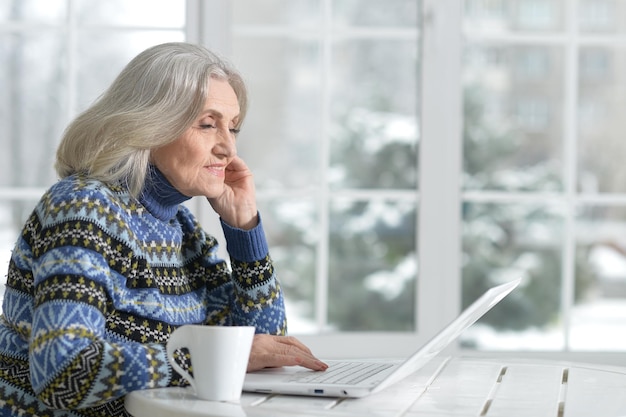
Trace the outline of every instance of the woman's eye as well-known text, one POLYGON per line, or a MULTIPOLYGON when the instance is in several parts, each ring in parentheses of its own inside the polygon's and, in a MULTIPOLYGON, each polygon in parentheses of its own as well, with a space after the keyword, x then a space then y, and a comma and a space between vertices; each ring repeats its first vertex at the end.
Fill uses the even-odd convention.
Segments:
POLYGON ((215 127, 214 125, 208 124, 200 124, 199 128, 200 127, 202 129, 214 129, 215 127))
POLYGON ((240 133, 240 129, 236 129, 232 128, 234 129, 229 129, 232 134, 235 135, 239 134, 240 133))

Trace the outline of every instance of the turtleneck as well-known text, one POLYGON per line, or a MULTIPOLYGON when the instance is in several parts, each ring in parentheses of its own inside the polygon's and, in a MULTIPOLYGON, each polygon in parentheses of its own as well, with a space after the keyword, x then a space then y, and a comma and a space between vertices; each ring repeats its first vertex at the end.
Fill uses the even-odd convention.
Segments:
POLYGON ((174 217, 178 210, 178 206, 191 198, 179 192, 154 165, 150 165, 148 171, 144 188, 140 197, 140 201, 155 218, 165 221, 168 221, 174 217))

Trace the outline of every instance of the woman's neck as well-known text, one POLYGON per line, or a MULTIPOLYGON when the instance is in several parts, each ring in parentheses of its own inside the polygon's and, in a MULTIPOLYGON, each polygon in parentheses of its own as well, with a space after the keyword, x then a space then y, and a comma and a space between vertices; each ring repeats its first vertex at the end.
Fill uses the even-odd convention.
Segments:
POLYGON ((150 165, 148 171, 143 191, 140 197, 140 201, 148 210, 152 215, 161 220, 167 221, 173 218, 176 214, 178 210, 178 206, 191 198, 179 192, 154 165, 150 165))

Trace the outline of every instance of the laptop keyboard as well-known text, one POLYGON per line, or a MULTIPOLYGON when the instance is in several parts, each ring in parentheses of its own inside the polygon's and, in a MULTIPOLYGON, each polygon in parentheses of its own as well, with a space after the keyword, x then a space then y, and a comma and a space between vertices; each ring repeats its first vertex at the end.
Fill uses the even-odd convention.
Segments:
POLYGON ((305 382, 335 384, 356 384, 393 366, 395 364, 387 363, 363 362, 338 362, 331 365, 327 370, 322 372, 304 371, 296 373, 289 382, 305 382))

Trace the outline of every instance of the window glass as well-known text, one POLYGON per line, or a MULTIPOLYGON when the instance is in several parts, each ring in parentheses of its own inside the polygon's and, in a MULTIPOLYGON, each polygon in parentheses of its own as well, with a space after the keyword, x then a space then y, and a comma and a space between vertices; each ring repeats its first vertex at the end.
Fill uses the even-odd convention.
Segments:
POLYGON ((626 105, 626 50, 607 46, 581 47, 579 56, 578 105, 580 116, 578 120, 579 141, 578 146, 578 185, 581 192, 588 193, 626 193, 626 166, 623 162, 623 158, 626 153, 626 142, 623 137, 623 133, 626 129, 626 122, 623 116, 626 105))
POLYGON ((258 25, 305 26, 315 28, 319 27, 321 20, 321 0, 264 0, 260 2, 257 0, 238 0, 232 2, 233 12, 233 20, 236 25, 258 25))
POLYGON ((284 287, 290 312, 290 333, 318 331, 415 331, 417 176, 419 41, 416 29, 418 2, 404 0, 387 3, 334 1, 255 2, 247 1, 233 4, 233 60, 246 79, 250 90, 250 110, 238 140, 239 153, 254 170, 258 194, 279 226, 265 228, 272 248, 279 242, 277 265, 287 269, 284 287), (320 23, 303 30, 290 27, 308 25, 319 18, 320 23), (401 29, 389 32, 390 25, 401 29))
POLYGON ((335 188, 415 188, 417 181, 417 142, 418 132, 416 116, 417 110, 417 41, 373 40, 348 41, 334 44, 333 75, 331 107, 332 117, 330 160, 331 165, 330 182, 335 188))
POLYGON ((268 234, 271 255, 286 299, 285 301, 289 319, 288 323, 289 329, 296 329, 300 333, 311 333, 316 331, 316 316, 314 295, 316 291, 316 246, 320 239, 319 220, 319 206, 314 195, 298 198, 280 197, 259 201, 259 210, 262 214, 264 228, 268 234))
MULTIPOLYGON (((521 286, 490 311, 462 336, 462 345, 477 349, 532 350, 561 350, 567 346, 563 324, 564 267, 566 206, 557 199, 552 203, 533 204, 533 193, 561 193, 569 182, 565 175, 566 132, 563 126, 565 114, 565 47, 541 37, 543 33, 558 31, 564 28, 563 2, 526 0, 508 1, 468 0, 466 4, 465 27, 467 38, 463 58, 463 190, 475 193, 463 202, 462 305, 467 306, 491 286, 519 277, 523 278, 521 286), (503 42, 495 33, 508 31, 520 33, 519 39, 503 42), (513 193, 522 193, 517 201, 511 203, 494 201, 497 194, 505 201, 513 193), (524 36, 537 35, 536 42, 524 42, 524 36), (485 39, 474 35, 485 32, 485 39)), ((578 265, 585 261, 574 256, 573 262, 578 265)))
POLYGON ((523 204, 465 203, 463 207, 463 232, 462 303, 465 308, 490 287, 518 278, 523 277, 521 286, 499 303, 461 337, 464 346, 477 349, 534 350, 551 350, 564 348, 563 330, 560 324, 561 314, 561 278, 563 243, 563 210, 558 206, 523 204))
POLYGON ((464 82, 464 189, 522 191, 554 191, 563 189, 563 96, 563 51, 558 47, 535 45, 530 46, 469 43, 466 48, 463 72, 464 82))
POLYGON ((45 24, 53 23, 57 24, 65 21, 67 14, 67 0, 3 0, 0 4, 0 22, 24 22, 47 23, 45 24))
POLYGON ((49 185, 56 179, 52 167, 57 141, 66 124, 68 75, 66 62, 67 48, 63 37, 56 33, 29 32, 24 34, 16 33, 6 33, 0 36, 0 60, 3 64, 0 68, 0 89, 3 93, 0 97, 0 132, 3 150, 0 154, 0 186, 9 187, 40 187, 49 185))
POLYGON ((622 0, 579 0, 578 17, 578 22, 580 30, 585 33, 619 33, 623 34, 626 30, 626 3, 622 0))
POLYGON ((109 0, 105 1, 91 0, 72 0, 76 10, 76 17, 79 25, 104 25, 109 26, 156 27, 183 28, 185 24, 185 0, 109 0))
POLYGON ((626 208, 622 206, 595 205, 582 207, 576 220, 577 252, 583 260, 576 268, 576 303, 572 316, 572 328, 570 336, 570 345, 574 350, 624 350, 623 336, 626 331, 626 208))
POLYGON ((539 32, 558 31, 565 29, 565 6, 566 0, 465 0, 465 28, 474 32, 525 31, 539 32))
POLYGON ((335 26, 351 26, 374 27, 379 26, 416 28, 419 16, 419 2, 414 0, 386 0, 383 5, 379 0, 334 0, 332 11, 335 26))
POLYGON ((322 95, 321 57, 319 43, 315 41, 275 37, 260 38, 254 37, 239 37, 233 42, 236 65, 246 81, 249 91, 249 111, 238 139, 239 152, 254 169, 256 183, 260 189, 311 187, 319 180, 321 154, 322 95))
POLYGON ((338 198, 332 203, 330 216, 329 281, 329 327, 335 330, 354 331, 414 331, 416 280, 417 271, 415 225, 415 202, 379 201, 357 201, 338 198))
POLYGON ((153 30, 151 31, 90 31, 83 33, 77 41, 76 70, 76 88, 77 94, 76 101, 77 109, 82 110, 89 106, 110 84, 128 62, 139 53, 151 46, 165 42, 184 41, 184 31, 163 31, 153 30), (98 49, 92 46, 98 44, 98 49))

